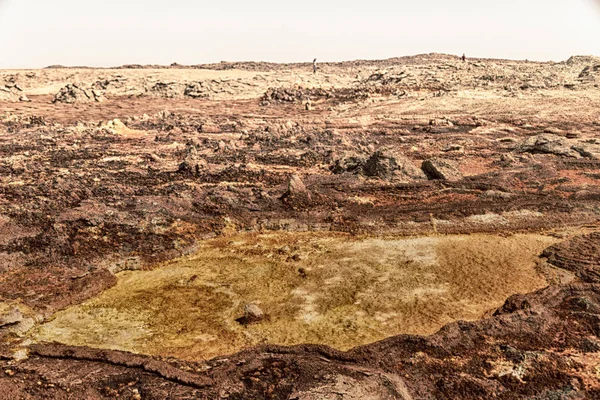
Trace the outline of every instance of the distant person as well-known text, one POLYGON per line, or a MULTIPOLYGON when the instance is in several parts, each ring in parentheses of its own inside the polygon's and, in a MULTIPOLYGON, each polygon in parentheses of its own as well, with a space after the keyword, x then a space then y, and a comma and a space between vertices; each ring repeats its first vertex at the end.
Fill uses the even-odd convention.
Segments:
POLYGON ((316 74, 317 70, 317 59, 316 57, 313 61, 313 73, 316 74))
POLYGON ((466 60, 466 56, 463 52, 463 54, 461 58, 464 63, 466 60))

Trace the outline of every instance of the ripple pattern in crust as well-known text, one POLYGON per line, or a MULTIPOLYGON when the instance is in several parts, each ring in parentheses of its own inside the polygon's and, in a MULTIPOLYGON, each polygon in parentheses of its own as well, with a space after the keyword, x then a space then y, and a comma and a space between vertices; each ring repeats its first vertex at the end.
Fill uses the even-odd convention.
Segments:
POLYGON ((544 251, 543 256, 547 257, 549 262, 554 265, 572 272, 576 274, 582 281, 596 283, 600 282, 600 232, 594 232, 586 235, 577 236, 572 239, 552 246, 544 251))

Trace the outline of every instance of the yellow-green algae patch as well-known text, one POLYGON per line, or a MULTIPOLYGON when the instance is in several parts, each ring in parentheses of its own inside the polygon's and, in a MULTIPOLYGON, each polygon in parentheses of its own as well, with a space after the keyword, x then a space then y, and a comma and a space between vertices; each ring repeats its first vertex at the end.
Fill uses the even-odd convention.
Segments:
POLYGON ((553 238, 536 234, 521 234, 505 237, 486 235, 443 236, 393 239, 375 238, 356 238, 339 234, 247 234, 204 242, 197 254, 167 263, 151 271, 127 271, 118 274, 118 284, 95 298, 60 312, 34 332, 35 340, 122 350, 196 360, 232 353, 257 344, 281 344, 320 343, 343 350, 399 334, 431 334, 450 321, 479 319, 486 311, 501 305, 511 294, 530 292, 545 286, 546 281, 536 268, 540 251, 557 241, 553 238), (243 306, 249 303, 257 304, 269 317, 255 324, 243 325, 236 321, 243 313, 243 306))

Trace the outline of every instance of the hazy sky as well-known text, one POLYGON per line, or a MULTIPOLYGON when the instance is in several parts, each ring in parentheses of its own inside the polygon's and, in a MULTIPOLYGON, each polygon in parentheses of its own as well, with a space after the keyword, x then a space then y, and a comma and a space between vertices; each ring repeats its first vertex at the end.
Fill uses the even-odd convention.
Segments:
POLYGON ((465 0, 358 1, 354 0, 215 0, 211 1, 175 0, 164 1, 150 0, 0 0, 0 68, 42 67, 53 64, 101 66, 111 66, 131 63, 150 64, 192 64, 212 62, 249 60, 278 61, 309 61, 316 57, 323 61, 384 58, 421 53, 438 52, 484 57, 561 61, 574 54, 600 54, 600 0, 505 0, 501 1, 465 0))

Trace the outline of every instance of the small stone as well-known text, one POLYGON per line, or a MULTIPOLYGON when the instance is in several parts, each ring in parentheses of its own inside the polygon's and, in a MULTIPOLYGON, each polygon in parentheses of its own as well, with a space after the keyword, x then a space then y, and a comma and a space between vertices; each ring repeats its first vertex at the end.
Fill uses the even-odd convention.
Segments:
POLYGON ((0 309, 0 327, 8 325, 12 325, 21 322, 24 318, 19 308, 15 307, 7 308, 3 310, 0 309))
POLYGON ((278 250, 279 254, 288 254, 292 251, 291 250, 289 246, 285 246, 283 247, 278 250))
POLYGON ((244 318, 246 322, 246 323, 257 322, 263 320, 265 316, 263 310, 255 304, 251 303, 244 306, 244 318))
POLYGON ((454 144, 446 146, 443 150, 445 152, 464 152, 464 146, 454 144))
POLYGON ((299 176, 294 174, 289 177, 288 186, 286 191, 282 198, 293 201, 310 202, 312 198, 311 194, 299 176))
POLYGON ((438 126, 453 127, 454 125, 451 121, 446 118, 434 118, 436 119, 431 119, 429 123, 430 126, 438 126))
POLYGON ((501 155, 500 159, 502 162, 511 163, 515 162, 515 159, 513 155, 509 153, 507 153, 501 155))
POLYGON ((298 175, 295 174, 290 177, 290 179, 288 183, 288 193, 293 194, 298 194, 307 192, 307 190, 303 182, 298 175))
POLYGON ((554 127, 549 127, 544 129, 544 133, 554 134, 559 135, 560 135, 564 132, 562 130, 554 127))
POLYGON ((218 125, 211 123, 204 123, 201 127, 201 132, 204 133, 220 133, 220 129, 218 125))
POLYGON ((28 351, 25 349, 20 349, 13 353, 13 359, 17 361, 22 361, 27 359, 28 357, 28 351))

